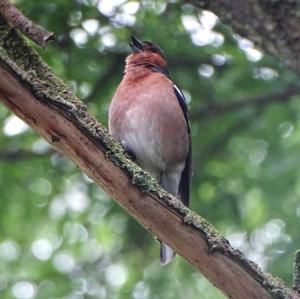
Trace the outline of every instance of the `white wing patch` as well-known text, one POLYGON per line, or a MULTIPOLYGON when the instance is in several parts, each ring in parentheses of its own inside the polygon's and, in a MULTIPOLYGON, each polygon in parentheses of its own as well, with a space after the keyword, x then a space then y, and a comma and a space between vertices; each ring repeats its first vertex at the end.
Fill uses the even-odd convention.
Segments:
POLYGON ((185 97, 182 91, 174 84, 173 85, 173 86, 176 91, 181 97, 187 107, 187 102, 185 97))

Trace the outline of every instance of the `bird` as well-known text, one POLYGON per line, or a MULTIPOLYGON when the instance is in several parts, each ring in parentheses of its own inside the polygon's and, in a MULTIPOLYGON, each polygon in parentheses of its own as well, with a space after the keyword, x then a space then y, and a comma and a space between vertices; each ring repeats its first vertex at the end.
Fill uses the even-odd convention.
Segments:
MULTIPOLYGON (((174 84, 170 77, 165 56, 161 49, 151 41, 141 41, 132 35, 130 45, 132 53, 127 56, 123 78, 116 90, 110 104, 108 121, 110 134, 122 145, 125 151, 136 161, 139 166, 150 173, 164 189, 180 199, 185 205, 189 206, 189 199, 191 175, 191 137, 187 102, 182 91, 174 84)), ((163 266, 173 261, 176 252, 161 240, 160 249, 160 261, 163 266)))

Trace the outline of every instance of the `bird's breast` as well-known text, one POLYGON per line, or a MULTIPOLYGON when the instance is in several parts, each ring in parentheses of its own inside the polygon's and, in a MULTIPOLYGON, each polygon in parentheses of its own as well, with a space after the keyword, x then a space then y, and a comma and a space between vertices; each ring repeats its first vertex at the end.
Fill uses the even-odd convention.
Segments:
POLYGON ((166 81, 164 85, 156 84, 160 82, 147 82, 146 87, 142 84, 123 93, 122 97, 117 93, 114 98, 110 110, 110 131, 115 138, 134 153, 139 163, 146 168, 154 167, 163 171, 185 163, 186 156, 188 151, 189 141, 186 122, 175 94, 172 85, 166 81))

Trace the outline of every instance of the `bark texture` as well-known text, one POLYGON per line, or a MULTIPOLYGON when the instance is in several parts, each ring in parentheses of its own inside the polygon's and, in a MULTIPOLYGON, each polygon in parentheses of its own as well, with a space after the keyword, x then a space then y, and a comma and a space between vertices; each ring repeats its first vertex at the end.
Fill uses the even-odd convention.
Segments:
POLYGON ((296 0, 283 1, 277 0, 188 0, 187 2, 191 3, 200 8, 210 10, 220 17, 221 20, 232 27, 233 31, 253 41, 265 51, 281 60, 286 66, 299 75, 300 71, 300 2, 296 0))
POLYGON ((0 14, 15 28, 19 29, 20 31, 42 47, 44 47, 50 40, 54 39, 53 33, 47 31, 38 25, 34 23, 22 14, 16 7, 11 4, 9 0, 0 0, 0 14))

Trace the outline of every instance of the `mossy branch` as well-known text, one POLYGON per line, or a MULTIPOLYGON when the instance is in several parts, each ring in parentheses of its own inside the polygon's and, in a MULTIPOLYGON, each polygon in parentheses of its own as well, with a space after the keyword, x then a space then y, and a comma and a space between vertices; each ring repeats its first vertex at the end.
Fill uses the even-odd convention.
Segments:
POLYGON ((36 24, 23 15, 20 11, 7 0, 0 0, 0 13, 14 28, 18 29, 36 43, 42 47, 46 46, 46 43, 54 39, 53 33, 47 31, 40 26, 36 24))

